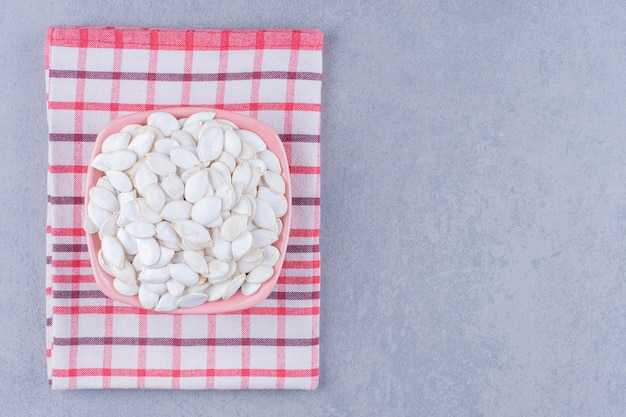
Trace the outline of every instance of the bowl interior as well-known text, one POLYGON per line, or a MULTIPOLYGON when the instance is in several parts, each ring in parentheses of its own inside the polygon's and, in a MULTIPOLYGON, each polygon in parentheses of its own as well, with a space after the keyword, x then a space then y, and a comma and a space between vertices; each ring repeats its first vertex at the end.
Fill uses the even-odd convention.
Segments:
MULTIPOLYGON (((272 245, 279 249, 280 257, 274 268, 274 275, 260 287, 257 292, 249 296, 245 296, 239 291, 227 300, 208 302, 193 308, 180 308, 171 312, 157 314, 212 314, 229 312, 241 310, 254 306, 266 298, 272 291, 278 279, 284 259, 289 235, 291 214, 291 188, 287 155, 281 141, 275 131, 269 126, 257 119, 240 114, 218 109, 191 107, 167 108, 157 110, 168 112, 179 118, 187 117, 194 113, 201 111, 212 111, 216 113, 215 118, 219 118, 231 120, 240 128, 255 132, 264 140, 268 149, 275 153, 278 158, 282 168, 281 175, 285 181, 286 187, 285 197, 288 203, 288 208, 286 213, 281 219, 283 226, 279 239, 272 245)), ((142 308, 137 296, 132 297, 124 296, 117 292, 113 286, 113 277, 106 272, 99 263, 97 255, 101 246, 101 242, 97 233, 93 234, 86 234, 88 250, 96 284, 109 298, 142 308)), ((153 111, 147 111, 124 116, 110 122, 97 136, 91 158, 101 153, 102 141, 110 135, 119 131, 125 126, 132 123, 145 125, 148 117, 153 111)), ((85 215, 89 197, 88 192, 104 174, 100 171, 93 168, 89 164, 84 199, 85 215)))

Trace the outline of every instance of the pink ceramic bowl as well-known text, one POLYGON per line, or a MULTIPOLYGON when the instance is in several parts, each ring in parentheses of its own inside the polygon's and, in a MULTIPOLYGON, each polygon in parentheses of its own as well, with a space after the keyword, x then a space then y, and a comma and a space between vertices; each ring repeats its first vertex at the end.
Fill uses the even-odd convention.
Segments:
MULTIPOLYGON (((240 128, 255 132, 263 139, 269 149, 277 155, 282 168, 282 176, 285 181, 286 187, 285 197, 288 203, 288 208, 286 213, 281 219, 283 226, 279 239, 273 244, 280 251, 280 257, 275 266, 275 271, 273 276, 261 286, 257 292, 249 296, 245 296, 239 291, 227 300, 208 302, 193 308, 179 308, 171 312, 158 314, 215 314, 242 310, 252 307, 268 297, 277 282, 285 256, 290 229, 291 209, 291 188, 288 162, 285 150, 281 141, 273 129, 264 123, 254 118, 240 114, 218 109, 191 107, 181 107, 177 108, 166 108, 157 110, 168 112, 178 118, 187 117, 194 113, 201 111, 211 111, 216 113, 215 118, 227 119, 233 122, 240 128)), ((109 298, 142 308, 137 296, 130 297, 124 296, 117 292, 113 286, 113 277, 106 272, 99 263, 97 254, 101 247, 101 242, 97 233, 86 235, 88 250, 96 284, 109 298)), ((127 115, 114 120, 104 127, 96 139, 91 159, 101 152, 102 143, 105 138, 114 133, 118 132, 125 126, 133 123, 146 125, 148 116, 154 111, 147 111, 127 115)), ((100 171, 92 168, 90 163, 87 173, 86 191, 84 196, 85 216, 87 204, 89 200, 89 191, 104 174, 100 171)))

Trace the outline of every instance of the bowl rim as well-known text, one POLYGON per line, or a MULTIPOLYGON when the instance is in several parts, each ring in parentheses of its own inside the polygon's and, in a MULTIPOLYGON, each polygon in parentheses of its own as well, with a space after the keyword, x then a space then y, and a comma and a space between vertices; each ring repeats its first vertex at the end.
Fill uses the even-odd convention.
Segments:
POLYGON ((280 275, 285 257, 290 232, 292 208, 291 197, 291 187, 288 157, 284 146, 277 133, 267 124, 253 117, 227 110, 208 107, 192 106, 188 107, 168 107, 145 111, 131 113, 112 120, 103 127, 96 138, 87 169, 84 197, 83 218, 87 217, 87 207, 89 200, 89 191, 105 173, 92 167, 91 162, 95 156, 101 153, 102 143, 106 137, 121 130, 124 126, 134 123, 145 125, 149 115, 155 112, 167 112, 173 115, 178 119, 186 117, 198 112, 215 112, 215 118, 221 118, 229 120, 236 124, 240 129, 250 130, 258 134, 278 158, 282 169, 281 176, 285 180, 286 190, 284 195, 287 200, 287 212, 280 218, 283 224, 279 239, 272 245, 279 249, 279 258, 274 267, 274 273, 253 295, 245 296, 239 291, 227 300, 219 300, 205 303, 199 306, 191 308, 178 308, 174 311, 162 312, 144 308, 140 303, 137 295, 131 297, 120 294, 113 286, 113 277, 104 270, 98 260, 98 252, 100 248, 100 239, 97 232, 93 234, 85 233, 90 261, 95 282, 101 291, 110 298, 155 314, 215 314, 226 313, 244 310, 254 306, 266 299, 274 289, 280 275))

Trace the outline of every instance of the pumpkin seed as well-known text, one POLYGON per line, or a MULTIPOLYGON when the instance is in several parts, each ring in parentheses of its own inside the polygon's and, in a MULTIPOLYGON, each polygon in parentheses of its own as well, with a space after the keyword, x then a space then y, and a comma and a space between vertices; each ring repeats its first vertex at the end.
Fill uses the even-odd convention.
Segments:
POLYGON ((191 308, 196 307, 206 302, 208 298, 207 294, 201 293, 192 293, 183 296, 178 299, 176 303, 178 307, 185 308, 191 308))
POLYGON ((160 130, 165 136, 169 136, 173 131, 178 130, 179 126, 178 121, 171 113, 157 111, 152 113, 148 116, 147 123, 148 125, 153 126, 160 130))
POLYGON ((107 137, 102 143, 102 152, 106 153, 107 152, 111 152, 124 149, 127 147, 130 141, 131 137, 129 133, 121 132, 119 133, 115 133, 107 137))
POLYGON ((145 132, 139 134, 133 138, 129 145, 127 149, 134 152, 138 158, 143 158, 150 150, 155 140, 155 134, 151 132, 145 132))

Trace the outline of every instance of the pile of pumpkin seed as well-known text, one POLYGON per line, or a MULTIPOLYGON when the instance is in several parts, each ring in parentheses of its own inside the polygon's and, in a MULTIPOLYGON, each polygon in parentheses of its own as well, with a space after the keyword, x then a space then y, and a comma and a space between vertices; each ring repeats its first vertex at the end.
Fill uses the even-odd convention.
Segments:
POLYGON ((143 308, 164 312, 199 306, 205 303, 229 298, 239 291, 245 295, 252 295, 273 275, 280 253, 273 243, 277 241, 282 229, 281 217, 286 214, 288 205, 285 195, 285 185, 279 160, 258 134, 238 127, 230 120, 215 118, 215 112, 201 112, 179 119, 167 112, 155 111, 148 116, 147 125, 131 124, 109 136, 102 142, 102 151, 92 159, 91 166, 104 174, 90 190, 84 227, 88 234, 98 233, 102 245, 97 257, 103 269, 114 277, 113 286, 123 296, 137 296, 143 308))

